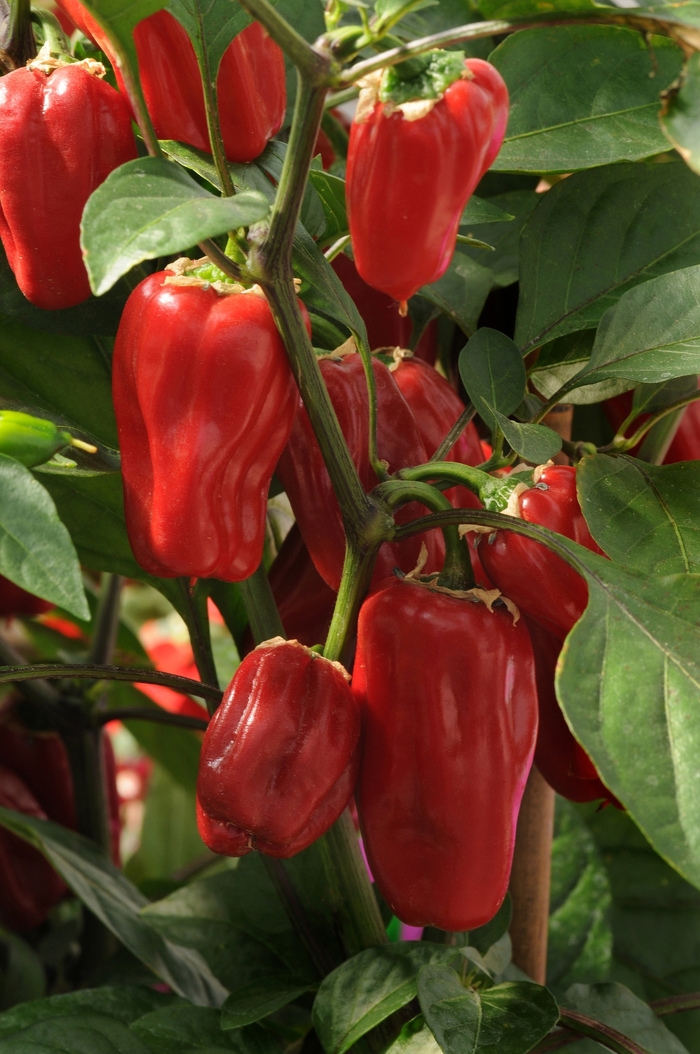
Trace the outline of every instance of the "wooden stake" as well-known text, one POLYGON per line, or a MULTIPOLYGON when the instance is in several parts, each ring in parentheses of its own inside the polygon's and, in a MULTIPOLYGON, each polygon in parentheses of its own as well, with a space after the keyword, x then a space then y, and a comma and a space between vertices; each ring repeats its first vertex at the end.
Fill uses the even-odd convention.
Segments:
POLYGON ((513 948, 513 962, 537 983, 544 984, 546 979, 547 947, 550 887, 551 851, 554 815, 554 792, 533 765, 526 787, 519 815, 513 864, 509 889, 513 908, 510 932, 513 948))

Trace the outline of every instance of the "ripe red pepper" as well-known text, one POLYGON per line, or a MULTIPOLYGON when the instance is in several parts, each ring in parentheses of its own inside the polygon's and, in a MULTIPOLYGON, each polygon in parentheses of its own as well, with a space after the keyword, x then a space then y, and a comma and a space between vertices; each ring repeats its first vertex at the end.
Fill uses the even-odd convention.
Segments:
MULTIPOLYGON (((559 557, 538 543, 506 530, 500 530, 479 538, 478 554, 486 574, 499 590, 533 619, 562 641, 583 613, 587 604, 588 592, 586 581, 559 557)), ((536 485, 521 495, 519 501, 520 516, 526 521, 539 524, 567 537, 597 553, 605 555, 590 534, 577 498, 575 468, 568 466, 549 466, 542 471, 536 485)))
POLYGON ((129 109, 123 97, 99 77, 105 74, 102 65, 91 60, 67 63, 46 73, 36 63, 0 78, 0 237, 21 291, 33 305, 45 309, 58 309, 77 305, 89 297, 90 287, 80 247, 80 222, 87 199, 114 169, 137 156, 129 109))
MULTIPOLYGON (((254 22, 235 37, 224 53, 217 77, 217 104, 226 157, 231 161, 248 162, 256 158, 282 126, 286 109, 286 79, 283 53, 258 23, 254 22)), ((178 140, 211 154, 201 78, 193 46, 185 29, 168 11, 162 9, 138 23, 134 31, 141 83, 148 111, 158 138, 178 140)), ((111 60, 121 91, 125 88, 108 37, 79 0, 60 0, 60 6, 87 36, 94 40, 111 60)))
POLYGON ((411 80, 398 81, 400 67, 381 75, 365 88, 351 129, 347 165, 347 200, 349 225, 357 270, 367 283, 403 303, 424 285, 439 280, 452 259, 460 217, 471 194, 499 151, 508 119, 508 91, 498 71, 484 60, 470 58, 442 73, 444 65, 458 63, 457 53, 435 52, 425 58, 430 64, 421 76, 438 78, 431 85, 432 97, 408 101, 420 94, 420 84, 413 92, 411 80), (448 87, 441 87, 452 76, 448 87))
MULTIPOLYGON (((346 290, 354 301, 367 328, 370 349, 408 347, 413 327, 412 321, 407 317, 400 315, 392 298, 369 285, 360 276, 352 260, 342 253, 332 261, 332 266, 346 290)), ((425 329, 415 349, 416 356, 432 364, 437 360, 437 323, 433 320, 425 329)))
POLYGON ((371 871, 393 913, 408 925, 434 925, 448 931, 463 931, 487 922, 495 913, 505 897, 511 866, 518 810, 534 752, 537 723, 537 702, 532 651, 526 627, 498 603, 490 612, 483 602, 434 591, 420 583, 391 579, 365 601, 360 613, 353 688, 363 715, 363 751, 357 798, 364 843, 371 871))
POLYGON ((72 780, 68 757, 64 744, 56 732, 32 732, 10 716, 0 726, 0 765, 10 767, 21 780, 25 783, 47 817, 55 822, 74 830, 76 826, 75 804, 72 780))
MULTIPOLYGON (((327 635, 335 603, 336 595, 321 577, 315 567, 300 533, 298 525, 294 524, 285 539, 269 572, 269 583, 287 636, 309 647, 323 642, 327 635)), ((251 631, 246 629, 241 654, 247 654, 254 646, 251 631)))
POLYGON ((292 428, 298 397, 284 347, 265 297, 254 290, 219 295, 212 286, 165 284, 172 275, 164 270, 145 279, 130 296, 122 317, 114 350, 113 390, 122 458, 127 528, 135 557, 144 569, 158 576, 214 577, 232 582, 249 577, 259 565, 263 550, 267 494, 274 467, 292 428))
POLYGON ((26 591, 16 584, 3 576, 0 576, 0 617, 9 618, 13 616, 21 616, 32 617, 52 609, 53 605, 46 601, 26 591))
MULTIPOLYGON (((345 538, 341 513, 305 408, 301 404, 286 448, 279 461, 277 470, 293 509, 303 538, 318 572, 333 591, 339 589, 345 552, 345 538)), ((365 491, 369 492, 378 481, 368 461, 369 407, 364 371, 359 353, 335 354, 320 358, 319 364, 342 430, 365 491)), ((425 462, 427 458, 412 414, 386 366, 374 358, 373 363, 377 391, 378 455, 388 463, 390 471, 425 462)), ((423 536, 416 536, 398 545, 386 543, 380 548, 374 578, 375 583, 390 574, 395 565, 409 573, 416 565, 423 537, 430 553, 429 570, 440 570, 444 553, 441 532, 432 530, 423 536)), ((400 510, 396 520, 403 523, 425 514, 424 507, 411 503, 400 510)))
POLYGON ((360 715, 343 668, 294 641, 275 638, 259 646, 243 660, 210 723, 203 742, 197 788, 199 829, 203 839, 214 851, 239 856, 255 848, 268 855, 287 858, 301 851, 323 834, 345 808, 353 792, 357 776, 360 715))
MULTIPOLYGON (((0 828, 0 922, 11 929, 23 931, 33 928, 43 922, 50 910, 68 891, 62 880, 39 851, 4 828, 0 828)), ((25 782, 14 770, 4 765, 0 765, 0 805, 37 818, 46 819, 46 814, 25 782)))
POLYGON ((525 617, 534 652, 539 714, 539 722, 534 762, 545 779, 556 792, 571 801, 585 802, 603 799, 621 808, 620 804, 601 781, 591 759, 572 734, 561 710, 556 695, 554 679, 557 662, 562 646, 560 640, 533 620, 525 617))

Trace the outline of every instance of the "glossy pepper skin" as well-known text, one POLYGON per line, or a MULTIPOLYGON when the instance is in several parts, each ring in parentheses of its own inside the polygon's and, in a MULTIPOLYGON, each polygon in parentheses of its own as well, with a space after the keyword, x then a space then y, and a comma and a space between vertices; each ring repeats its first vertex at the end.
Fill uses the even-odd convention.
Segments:
POLYGON ((274 467, 292 429, 298 396, 285 351, 266 299, 252 291, 219 296, 213 287, 164 284, 170 272, 160 272, 144 280, 131 295, 124 310, 116 340, 113 367, 113 394, 121 447, 127 528, 135 557, 144 569, 159 576, 214 577, 233 582, 249 577, 259 565, 263 549, 267 494, 274 467))
MULTIPOLYGON (((301 404, 286 448, 276 468, 290 501, 303 538, 319 574, 334 591, 339 589, 345 552, 345 538, 341 513, 305 408, 301 404)), ((331 355, 320 359, 319 365, 348 447, 365 491, 369 492, 378 482, 368 460, 369 410, 364 371, 359 353, 331 355)), ((389 465, 389 471, 425 462, 427 458, 412 414, 386 366, 374 358, 373 365, 377 389, 378 453, 389 465)), ((443 553, 441 532, 431 531, 427 535, 414 537, 399 545, 386 543, 380 548, 374 578, 377 583, 397 566, 408 573, 416 566, 423 537, 433 559, 427 570, 440 570, 443 553)), ((405 522, 425 514, 425 508, 412 503, 400 509, 396 522, 405 522)))
MULTIPOLYGON (((538 543, 508 531, 498 531, 479 538, 478 553, 485 572, 494 585, 523 611, 562 641, 584 612, 588 599, 588 590, 584 579, 559 557, 538 543)), ((537 484, 519 497, 520 513, 523 520, 541 525, 569 538, 597 553, 604 555, 590 534, 577 498, 575 468, 568 466, 550 466, 543 470, 537 484)))
POLYGON ((601 799, 620 807, 619 803, 601 781, 591 759, 572 734, 561 710, 556 695, 554 678, 561 647, 560 640, 533 620, 525 617, 534 652, 539 714, 539 724, 534 760, 543 777, 556 792, 571 801, 586 802, 601 799))
MULTIPOLYGON (((411 319, 400 315, 392 298, 369 285, 359 275, 353 261, 342 252, 332 262, 332 267, 355 303, 367 329, 368 339, 371 349, 402 347, 408 347, 413 327, 411 319)), ((413 353, 433 365, 437 357, 437 323, 433 320, 425 329, 413 353)))
POLYGON ((129 109, 123 97, 92 71, 101 65, 88 62, 61 66, 47 75, 35 66, 16 70, 0 79, 0 235, 11 268, 24 296, 37 307, 51 310, 76 306, 91 295, 80 246, 80 222, 87 199, 115 168, 137 157, 129 109))
POLYGON ((439 279, 452 260, 460 218, 470 195, 500 149, 508 118, 508 91, 499 73, 488 63, 479 59, 465 60, 466 77, 453 82, 429 112, 416 120, 409 120, 400 109, 386 112, 387 103, 376 102, 367 119, 352 122, 347 163, 347 200, 349 225, 357 271, 366 282, 402 303, 424 286, 439 279))
POLYGON ((360 718, 344 669, 295 642, 276 638, 258 647, 243 660, 207 729, 203 742, 197 786, 199 832, 206 843, 216 852, 239 856, 255 848, 270 856, 289 857, 301 851, 322 835, 341 813, 351 797, 357 777, 360 718))
POLYGON ((434 925, 448 931, 462 931, 484 924, 496 913, 506 893, 511 866, 518 810, 533 756, 537 727, 537 701, 532 651, 526 628, 498 604, 491 613, 482 602, 434 592, 420 584, 392 579, 366 600, 361 610, 352 687, 363 713, 363 751, 357 799, 364 844, 372 874, 393 912, 408 925, 434 925))
MULTIPOLYGON (((286 83, 283 53, 255 21, 235 37, 224 53, 217 77, 217 104, 226 155, 229 161, 248 162, 257 157, 282 126, 286 109, 286 83)), ((148 111, 158 138, 184 142, 211 154, 200 74, 194 49, 185 29, 168 11, 160 10, 139 22, 134 31, 141 83, 148 111)), ((111 60, 121 92, 125 90, 109 39, 96 21, 78 0, 61 0, 60 6, 83 32, 97 43, 111 60)))
MULTIPOLYGON (((296 522, 287 535, 269 571, 269 581, 282 623, 289 638, 297 640, 308 647, 325 642, 335 603, 336 595, 320 576, 313 563, 296 522)), ((253 649, 253 639, 249 629, 245 633, 242 645, 242 654, 246 654, 253 649)))

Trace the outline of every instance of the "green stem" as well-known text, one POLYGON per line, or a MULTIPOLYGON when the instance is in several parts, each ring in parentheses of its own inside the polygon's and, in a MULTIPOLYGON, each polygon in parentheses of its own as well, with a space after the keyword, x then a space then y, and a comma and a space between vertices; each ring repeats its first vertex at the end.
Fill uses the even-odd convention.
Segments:
POLYGON ((594 1040, 617 1054, 647 1054, 646 1049, 632 1039, 600 1021, 595 1020, 589 1017, 560 1007, 560 1023, 565 1027, 594 1040))
MULTIPOLYGON (((590 10, 561 12, 553 11, 519 17, 471 23, 418 39, 369 59, 356 63, 335 78, 332 83, 339 88, 354 84, 368 74, 434 49, 441 48, 464 41, 482 39, 528 28, 544 28, 555 25, 597 24, 628 27, 642 32, 667 36, 682 44, 686 43, 694 48, 691 27, 670 23, 664 19, 636 11, 613 9, 590 10)), ((528 343, 527 349, 542 343, 542 333, 528 343)))
MULTIPOLYGON (((14 665, 0 666, 0 683, 22 683, 35 680, 67 679, 114 680, 161 685, 183 694, 190 694, 217 704, 221 701, 222 693, 218 687, 188 678, 153 670, 105 665, 71 664, 43 664, 23 665, 14 665)), ((55 703, 59 699, 58 692, 47 695, 42 691, 39 698, 44 704, 55 703)), ((8 658, 3 641, 0 645, 0 658, 8 658)))
POLYGON ((354 330, 355 343, 361 357, 368 394, 369 427, 368 448, 368 456, 370 464, 375 474, 380 481, 389 480, 389 474, 386 464, 379 459, 377 440, 377 401, 376 382, 370 349, 367 342, 354 330))
POLYGON ((349 545, 346 550, 342 579, 323 652, 326 658, 346 663, 361 603, 368 590, 376 557, 376 550, 363 554, 353 547, 349 545))
POLYGON ((205 731, 208 726, 207 720, 167 711, 159 707, 149 708, 131 707, 129 708, 117 708, 100 713, 97 718, 97 723, 101 726, 115 720, 123 721, 134 720, 141 720, 199 731, 205 731))
POLYGON ((693 392, 693 394, 663 408, 651 417, 629 438, 620 439, 617 435, 612 443, 600 449, 601 453, 616 452, 626 452, 634 448, 641 440, 656 424, 669 415, 684 409, 692 403, 700 400, 700 391, 693 392))
POLYGON ((230 257, 226 255, 212 239, 207 239, 199 243, 199 247, 204 254, 208 257, 210 261, 229 277, 236 281, 243 281, 245 277, 241 268, 230 257))
MULTIPOLYGON (((208 595, 203 588, 191 585, 187 579, 179 578, 178 582, 183 600, 181 612, 186 623, 189 634, 196 666, 203 683, 218 686, 219 682, 211 645, 210 629, 207 611, 208 595)), ((215 709, 211 703, 211 699, 207 699, 207 707, 211 717, 215 709)))
MULTIPOLYGON (((474 588, 475 583, 467 546, 461 541, 456 525, 445 525, 443 530, 446 551, 444 565, 438 579, 438 584, 448 589, 461 590, 474 588)), ((416 501, 439 513, 454 508, 449 501, 440 491, 426 483, 418 481, 405 482, 397 480, 392 480, 377 487, 374 492, 393 510, 404 504, 416 501)))
POLYGON ((324 977, 334 969, 337 964, 333 962, 322 943, 318 941, 311 925, 306 911, 286 869, 283 860, 261 854, 265 869, 285 910, 321 977, 324 977))
POLYGON ((227 197, 233 196, 235 192, 227 160, 218 112, 216 78, 211 69, 208 49, 206 45, 200 5, 196 5, 200 42, 197 58, 204 95, 205 111, 209 140, 213 158, 220 180, 223 196, 227 197))
POLYGON ((480 469, 458 462, 431 461, 426 464, 399 470, 396 475, 399 479, 409 481, 423 481, 448 480, 451 485, 462 485, 480 497, 485 487, 493 482, 493 478, 480 469))
POLYGON ((318 842, 324 862, 324 866, 337 918, 340 939, 346 954, 349 958, 368 947, 378 946, 387 942, 387 936, 374 892, 368 878, 363 859, 359 849, 357 835, 348 809, 318 842))
POLYGON ((120 597, 124 580, 120 575, 104 573, 102 577, 102 587, 98 607, 95 618, 95 629, 89 654, 88 663, 92 666, 109 663, 113 655, 117 637, 120 617, 120 597))
POLYGON ((323 83, 328 74, 329 60, 314 48, 298 33, 289 24, 266 0, 239 0, 240 6, 265 27, 270 36, 311 83, 323 83))
POLYGON ((43 32, 45 42, 49 44, 51 58, 64 59, 71 63, 75 61, 70 54, 68 42, 57 17, 49 11, 44 9, 34 9, 31 14, 31 18, 34 23, 40 26, 43 32))
POLYGON ((676 411, 656 423, 647 434, 637 455, 638 459, 654 465, 662 465, 682 419, 683 411, 676 411))
POLYGON ((7 45, 4 51, 0 51, 0 65, 4 67, 6 72, 23 67, 27 61, 36 57, 37 49, 32 27, 31 6, 31 0, 10 0, 9 11, 9 34, 7 38, 7 45))
POLYGON ((353 100, 359 96, 359 88, 352 86, 342 90, 328 95, 325 102, 325 108, 330 109, 339 106, 344 103, 353 100))
POLYGON ((657 1016, 666 1016, 676 1013, 700 1009, 700 992, 693 992, 684 994, 666 997, 653 1001, 649 1004, 657 1016))
POLYGON ((256 645, 275 637, 281 637, 286 638, 287 634, 281 620, 265 569, 261 564, 254 574, 239 584, 252 634, 256 645))

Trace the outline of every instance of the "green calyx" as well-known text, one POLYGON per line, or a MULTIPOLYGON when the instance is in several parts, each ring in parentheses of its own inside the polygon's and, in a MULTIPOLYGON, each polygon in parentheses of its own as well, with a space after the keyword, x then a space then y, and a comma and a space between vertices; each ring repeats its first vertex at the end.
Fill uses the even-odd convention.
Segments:
POLYGON ((495 512, 502 512, 507 508, 513 492, 519 484, 525 484, 530 488, 533 484, 533 469, 510 474, 504 478, 488 476, 479 489, 478 495, 486 511, 495 512))
POLYGON ((462 77, 465 69, 465 56, 463 52, 436 50, 408 60, 386 69, 382 77, 379 95, 380 101, 384 103, 390 102, 399 105, 410 101, 440 99, 450 85, 462 77))

